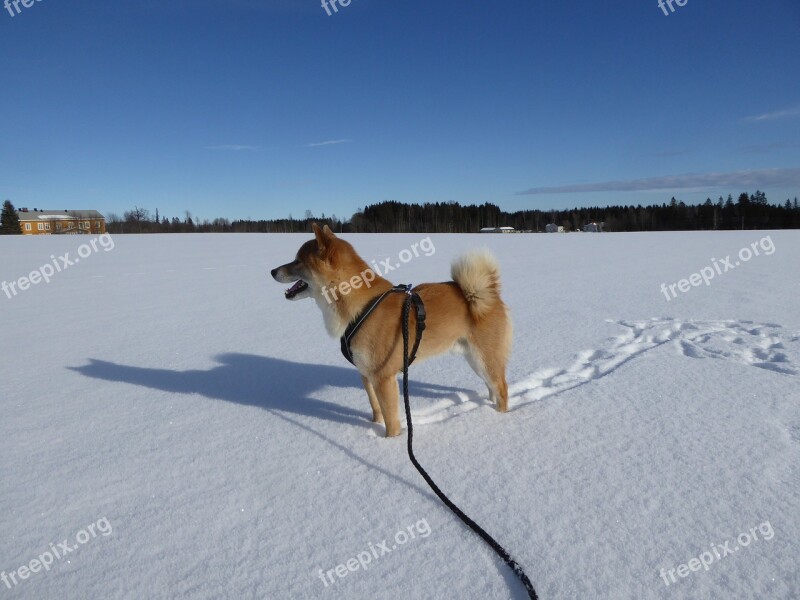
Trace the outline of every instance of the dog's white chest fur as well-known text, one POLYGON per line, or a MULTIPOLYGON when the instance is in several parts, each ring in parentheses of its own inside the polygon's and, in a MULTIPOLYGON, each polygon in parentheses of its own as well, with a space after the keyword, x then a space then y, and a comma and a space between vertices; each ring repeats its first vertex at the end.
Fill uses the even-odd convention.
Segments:
POLYGON ((319 294, 314 294, 314 298, 322 313, 326 329, 331 336, 335 338, 340 338, 344 333, 348 324, 338 313, 332 305, 319 294))

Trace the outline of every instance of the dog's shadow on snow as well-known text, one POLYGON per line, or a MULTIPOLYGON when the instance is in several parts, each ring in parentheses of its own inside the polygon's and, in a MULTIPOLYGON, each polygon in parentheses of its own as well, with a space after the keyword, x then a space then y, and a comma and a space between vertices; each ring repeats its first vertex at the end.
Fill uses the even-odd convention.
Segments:
MULTIPOLYGON (((288 413, 341 423, 374 428, 382 433, 383 425, 372 424, 368 401, 357 371, 351 368, 293 362, 275 358, 244 354, 230 353, 214 357, 219 364, 211 369, 179 371, 166 369, 137 367, 93 359, 87 365, 68 368, 85 376, 108 381, 121 382, 164 391, 186 394, 197 394, 210 398, 264 408, 284 420, 326 441, 349 457, 393 480, 401 482, 433 502, 438 503, 436 496, 428 489, 367 459, 348 446, 329 437, 288 413), (313 397, 327 387, 352 388, 352 393, 366 406, 363 411, 313 397)), ((411 396, 436 399, 457 393, 475 394, 461 388, 409 381, 409 389, 411 396)), ((515 576, 498 564, 498 568, 512 591, 518 586, 515 576)))
MULTIPOLYGON (((269 357, 235 353, 215 356, 218 365, 206 370, 175 370, 124 365, 92 358, 87 365, 67 368, 88 377, 108 381, 125 383, 163 391, 185 394, 196 394, 209 398, 263 408, 278 417, 326 441, 353 459, 393 479, 400 481, 435 501, 435 496, 428 490, 365 459, 348 446, 330 437, 293 415, 303 416, 370 429, 382 436, 385 426, 372 423, 369 402, 356 369, 295 362, 269 357), (313 397, 324 394, 324 389, 329 388, 352 388, 352 393, 364 407, 364 411, 313 397)), ((443 396, 462 391, 458 388, 411 382, 409 388, 413 396, 439 399, 443 396)))
MULTIPOLYGON (((373 427, 368 400, 357 371, 351 368, 293 362, 276 358, 238 353, 228 353, 214 357, 218 365, 208 370, 193 370, 181 371, 123 365, 101 360, 91 359, 88 365, 68 368, 85 376, 103 380, 121 382, 171 392, 200 395, 211 398, 327 420, 345 424, 373 427), (358 410, 314 397, 326 387, 353 388, 352 395, 358 397, 365 410, 358 410)), ((443 396, 466 391, 459 388, 409 381, 411 396, 438 399, 443 396)))

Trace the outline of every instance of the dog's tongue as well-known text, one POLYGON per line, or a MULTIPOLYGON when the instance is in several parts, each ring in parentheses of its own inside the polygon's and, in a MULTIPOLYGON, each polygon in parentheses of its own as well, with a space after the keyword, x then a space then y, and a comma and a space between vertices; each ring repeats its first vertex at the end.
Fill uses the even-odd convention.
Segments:
POLYGON ((294 296, 306 286, 306 284, 303 280, 299 280, 293 284, 285 293, 286 298, 290 298, 294 296))

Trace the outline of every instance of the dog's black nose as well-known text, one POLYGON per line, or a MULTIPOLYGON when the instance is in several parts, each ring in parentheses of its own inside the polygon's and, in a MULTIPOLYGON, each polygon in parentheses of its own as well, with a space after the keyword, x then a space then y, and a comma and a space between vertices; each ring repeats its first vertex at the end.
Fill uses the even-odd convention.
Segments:
POLYGON ((276 268, 274 269, 272 269, 271 272, 272 277, 274 278, 276 274, 278 269, 276 268))

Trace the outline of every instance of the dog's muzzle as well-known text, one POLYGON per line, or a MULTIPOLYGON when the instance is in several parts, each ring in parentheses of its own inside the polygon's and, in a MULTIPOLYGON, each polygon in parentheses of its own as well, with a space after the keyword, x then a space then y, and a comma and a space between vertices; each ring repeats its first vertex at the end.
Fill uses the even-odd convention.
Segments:
POLYGON ((309 289, 308 283, 302 279, 300 279, 295 275, 289 273, 285 265, 274 269, 271 272, 272 277, 278 282, 283 283, 292 283, 291 287, 284 292, 285 298, 289 300, 293 300, 306 297, 309 289))

